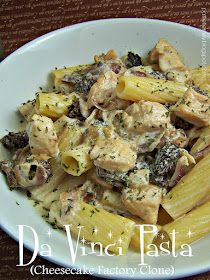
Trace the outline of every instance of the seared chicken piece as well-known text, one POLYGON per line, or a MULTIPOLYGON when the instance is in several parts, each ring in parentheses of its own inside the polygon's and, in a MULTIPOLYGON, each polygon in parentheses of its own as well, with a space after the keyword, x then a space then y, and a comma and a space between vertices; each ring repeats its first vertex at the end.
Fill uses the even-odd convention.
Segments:
POLYGON ((130 103, 130 102, 119 99, 116 95, 115 90, 117 83, 117 76, 113 71, 109 71, 104 74, 100 75, 97 81, 91 88, 89 93, 87 102, 88 108, 90 108, 94 106, 102 110, 109 109, 122 109, 127 107, 130 103))
POLYGON ((170 110, 174 112, 176 115, 194 125, 199 127, 208 126, 210 125, 210 98, 206 96, 200 94, 195 91, 191 88, 187 90, 182 99, 179 100, 176 104, 171 107, 170 106, 170 110))
POLYGON ((156 45, 152 50, 150 53, 148 58, 148 62, 152 64, 157 63, 162 71, 166 73, 168 79, 173 80, 179 82, 185 82, 189 80, 190 76, 190 74, 186 67, 181 60, 181 59, 174 47, 167 42, 166 40, 162 39, 160 39, 156 45))
MULTIPOLYGON (((119 75, 123 74, 125 70, 126 70, 124 65, 121 59, 117 58, 117 56, 116 52, 112 49, 105 54, 98 55, 94 56, 94 61, 100 65, 104 65, 104 67, 110 71, 112 71, 119 76, 119 75)), ((105 73, 105 71, 102 72, 105 73)))
POLYGON ((115 51, 116 50, 110 49, 106 54, 96 55, 94 57, 95 62, 97 63, 101 61, 113 60, 117 59, 117 55, 115 51))
POLYGON ((147 185, 147 186, 140 188, 124 188, 122 192, 122 201, 125 207, 130 213, 139 217, 144 220, 144 222, 153 224, 157 223, 158 213, 159 208, 162 198, 162 189, 154 185, 147 185))
POLYGON ((157 128, 165 128, 170 123, 170 119, 169 112, 165 106, 161 104, 156 102, 145 101, 141 101, 137 103, 134 103, 127 108, 126 111, 127 115, 128 116, 124 115, 123 120, 125 126, 128 132, 133 132, 140 133, 157 130, 157 128))
POLYGON ((130 188, 135 189, 149 184, 149 177, 150 173, 149 169, 141 169, 137 170, 133 171, 135 172, 130 173, 126 179, 126 185, 130 188))
POLYGON ((130 148, 129 144, 124 141, 120 138, 115 138, 99 139, 97 140, 95 145, 90 154, 90 157, 94 160, 94 164, 97 166, 109 171, 112 171, 125 172, 131 169, 135 166, 135 162, 137 157, 136 153, 130 148))
MULTIPOLYGON (((76 91, 82 94, 85 98, 89 92, 91 88, 97 81, 100 75, 105 75, 105 73, 111 71, 117 75, 121 75, 125 71, 125 67, 121 60, 117 58, 116 54, 113 50, 109 50, 107 54, 103 54, 99 56, 95 56, 95 63, 90 65, 75 67, 74 66, 75 70, 68 73, 68 69, 64 75, 60 77, 62 85, 61 91, 68 92, 76 91), (66 87, 67 84, 67 89, 66 87)), ((59 80, 56 84, 58 85, 57 89, 61 88, 59 87, 59 80)))
POLYGON ((78 190, 80 194, 80 200, 81 198, 84 202, 95 205, 98 204, 99 199, 102 197, 102 193, 103 189, 98 185, 95 184, 89 180, 87 180, 82 186, 74 190, 76 191, 78 190))
POLYGON ((187 146, 189 141, 187 136, 184 130, 182 129, 177 129, 171 125, 169 125, 167 129, 166 128, 165 133, 160 142, 158 146, 158 147, 162 147, 166 142, 171 143, 181 148, 183 148, 187 146))
POLYGON ((80 201, 83 201, 89 204, 93 204, 93 205, 98 207, 101 208, 101 206, 99 202, 98 203, 98 198, 102 198, 102 194, 100 194, 100 189, 102 189, 91 182, 92 181, 87 180, 82 186, 74 189, 68 192, 64 192, 60 194, 61 210, 61 217, 65 219, 66 214, 74 215, 74 212, 76 212, 80 201))
POLYGON ((103 193, 101 201, 103 205, 109 206, 113 208, 117 208, 118 210, 125 211, 125 208, 122 202, 121 198, 121 194, 119 192, 115 192, 111 190, 105 190, 103 193))
POLYGON ((47 159, 51 157, 55 157, 57 156, 59 152, 58 145, 58 140, 55 129, 53 123, 53 122, 50 118, 43 116, 37 115, 33 115, 31 122, 28 123, 26 130, 28 134, 29 138, 29 143, 31 150, 32 154, 36 155, 39 159, 47 159))
MULTIPOLYGON (((154 150, 160 142, 165 132, 165 126, 168 126, 168 124, 164 124, 164 120, 157 123, 153 122, 148 116, 147 111, 152 112, 153 110, 152 106, 148 108, 145 112, 145 116, 143 112, 140 112, 139 108, 143 101, 139 103, 135 103, 128 107, 127 110, 132 111, 131 116, 126 112, 122 110, 117 110, 107 111, 102 113, 102 117, 105 122, 114 127, 116 132, 124 139, 129 142, 133 150, 134 148, 139 153, 150 152, 154 150), (149 126, 147 121, 150 122, 149 126)), ((165 116, 170 114, 162 104, 157 104, 162 106, 159 107, 164 109, 158 113, 162 113, 162 116, 157 113, 156 118, 157 116, 159 120, 165 116)), ((169 121, 168 116, 166 122, 169 121)), ((147 102, 152 104, 154 102, 147 102)))
POLYGON ((131 215, 130 214, 125 208, 121 198, 121 193, 109 190, 105 190, 102 197, 101 201, 100 201, 103 206, 103 210, 104 209, 112 213, 125 216, 127 217, 131 215))

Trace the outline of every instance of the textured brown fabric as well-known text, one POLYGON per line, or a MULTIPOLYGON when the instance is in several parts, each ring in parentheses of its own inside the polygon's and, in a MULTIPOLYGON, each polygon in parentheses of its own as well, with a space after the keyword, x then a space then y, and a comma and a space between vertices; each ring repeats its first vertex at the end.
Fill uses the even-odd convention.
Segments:
MULTIPOLYGON (((202 16, 201 12, 202 8, 206 9, 207 18, 206 25, 206 30, 210 30, 210 0, 188 0, 184 1, 180 0, 105 0, 102 1, 98 0, 30 0, 26 1, 16 0, 0 0, 0 37, 3 43, 5 54, 7 55, 25 43, 41 35, 58 28, 77 23, 95 19, 121 17, 131 17, 154 18, 182 23, 196 27, 201 29, 202 23, 202 16)), ((43 279, 43 276, 31 277, 28 267, 24 268, 15 267, 18 262, 18 244, 10 238, 7 234, 0 230, 0 280, 11 279, 9 280, 43 279)), ((94 277, 82 275, 80 276, 54 276, 49 279, 74 279, 83 280, 94 279, 94 277)), ((210 272, 203 275, 187 278, 193 280, 210 280, 210 272)), ((48 267, 56 267, 56 266, 38 257, 37 258, 34 265, 44 264, 48 267)), ((26 258, 30 259, 31 253, 27 251, 26 258)))

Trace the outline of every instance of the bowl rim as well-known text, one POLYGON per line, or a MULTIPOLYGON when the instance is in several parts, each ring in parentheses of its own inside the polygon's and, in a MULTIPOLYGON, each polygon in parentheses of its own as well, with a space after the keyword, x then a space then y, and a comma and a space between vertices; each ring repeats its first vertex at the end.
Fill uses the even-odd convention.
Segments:
POLYGON ((50 37, 55 36, 58 32, 62 32, 62 31, 66 32, 70 29, 76 29, 86 25, 93 24, 102 24, 106 22, 114 22, 112 23, 119 22, 125 22, 123 21, 132 22, 136 21, 147 22, 155 22, 168 25, 175 26, 185 29, 189 29, 193 31, 198 33, 202 32, 206 36, 210 37, 210 33, 208 31, 195 27, 188 25, 175 22, 157 19, 141 18, 129 18, 125 17, 127 18, 111 18, 101 19, 91 20, 66 26, 53 30, 34 39, 24 44, 14 51, 5 57, 0 63, 0 67, 6 62, 12 58, 13 58, 13 56, 18 54, 25 50, 27 47, 31 47, 32 46, 36 43, 41 42, 50 37))
MULTIPOLYGON (((16 56, 20 54, 29 48, 34 46, 36 43, 40 43, 49 38, 57 35, 58 33, 67 32, 70 30, 74 30, 87 26, 91 24, 97 24, 97 25, 109 22, 115 24, 113 23, 138 22, 143 22, 147 23, 156 22, 160 24, 166 24, 173 28, 175 26, 186 30, 190 30, 197 33, 201 34, 202 32, 206 36, 210 38, 210 33, 206 31, 199 28, 188 25, 175 22, 157 19, 141 18, 130 18, 124 17, 126 18, 111 18, 91 20, 83 22, 70 25, 60 28, 56 29, 38 37, 26 43, 8 55, 0 63, 0 68, 4 67, 4 65, 16 56)), ((209 267, 205 267, 198 270, 194 269, 193 271, 189 272, 176 272, 176 275, 170 276, 168 279, 180 279, 180 277, 187 277, 210 271, 210 264, 209 267)), ((0 215, 0 228, 15 241, 18 242, 18 238, 12 230, 4 226, 3 222, 0 215)), ((125 277, 120 275, 108 275, 106 274, 102 275, 95 272, 91 275, 101 278, 112 279, 129 279, 129 276, 125 277)), ((53 258, 55 257, 42 256, 38 253, 41 258, 45 259, 50 262, 61 266, 62 267, 66 267, 60 260, 53 258)), ((34 248, 26 241, 24 241, 24 247, 32 252, 34 248)), ((161 275, 153 278, 148 278, 151 279, 167 279, 161 275)), ((68 266, 73 267, 77 269, 81 268, 81 266, 76 264, 68 266)), ((138 279, 138 275, 136 275, 132 278, 138 279)))

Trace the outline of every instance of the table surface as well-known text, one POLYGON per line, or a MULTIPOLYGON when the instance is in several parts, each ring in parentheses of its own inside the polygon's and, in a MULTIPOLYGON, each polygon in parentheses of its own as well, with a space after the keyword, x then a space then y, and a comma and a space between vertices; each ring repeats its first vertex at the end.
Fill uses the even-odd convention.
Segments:
MULTIPOLYGON (((0 37, 2 41, 5 55, 9 54, 27 42, 41 35, 53 30, 69 25, 81 22, 103 18, 135 17, 154 18, 181 23, 193 26, 198 28, 202 28, 202 17, 201 10, 206 9, 207 15, 210 11, 210 1, 206 0, 188 0, 184 1, 178 0, 108 0, 49 0, 30 0, 26 1, 20 0, 1 0, 0 11, 0 37)), ((0 230, 0 279, 5 280, 5 279, 16 280, 20 279, 25 280, 32 278, 28 267, 22 268, 15 267, 18 262, 18 244, 10 238, 7 234, 0 230)), ((193 280, 210 280, 210 272, 200 275, 187 278, 193 280)), ((57 267, 47 261, 37 257, 34 263, 36 265, 44 264, 47 267, 57 267)), ((91 276, 77 275, 77 280, 90 280, 96 278, 91 276)), ((207 16, 206 27, 208 32, 210 29, 210 18, 207 16)), ((73 276, 63 276, 62 279, 72 279, 75 277, 73 276)), ((27 251, 26 258, 30 259, 31 253, 27 251)), ((44 276, 37 276, 32 279, 42 279, 44 276)), ((61 277, 54 275, 49 278, 56 279, 61 277)))

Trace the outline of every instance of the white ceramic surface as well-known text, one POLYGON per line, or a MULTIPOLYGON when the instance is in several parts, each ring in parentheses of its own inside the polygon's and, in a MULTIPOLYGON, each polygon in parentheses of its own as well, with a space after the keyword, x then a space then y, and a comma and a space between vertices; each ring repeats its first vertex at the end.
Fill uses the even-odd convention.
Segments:
MULTIPOLYGON (((20 103, 33 97, 39 86, 45 86, 49 71, 54 68, 91 62, 94 55, 106 51, 111 48, 115 49, 119 55, 125 54, 128 50, 133 50, 144 56, 152 48, 159 38, 165 38, 171 42, 183 56, 186 64, 190 66, 202 65, 201 51, 202 42, 206 41, 207 63, 210 64, 210 35, 195 28, 164 21, 144 19, 111 19, 88 22, 60 29, 45 35, 25 45, 6 58, 0 65, 0 118, 1 122, 0 131, 0 136, 4 135, 6 130, 15 131, 20 124, 15 113, 16 108, 20 103)), ((47 243, 52 246, 53 256, 47 259, 63 266, 72 266, 67 248, 67 241, 65 235, 53 229, 50 240, 47 234, 49 226, 39 215, 28 199, 19 192, 9 191, 4 176, 0 173, 0 220, 2 228, 15 239, 18 240, 17 224, 32 225, 39 235, 40 243, 47 243), (20 203, 19 207, 16 202, 20 203)), ((133 276, 127 274, 115 275, 98 275, 109 278, 127 278, 131 277, 137 279, 167 279, 190 275, 210 270, 210 235, 193 245, 193 258, 180 257, 176 258, 168 257, 151 258, 147 257, 146 261, 154 267, 168 267, 172 265, 176 268, 173 276, 163 275, 144 275, 136 272, 133 276)), ((129 252, 125 257, 98 257, 94 255, 78 258, 74 267, 80 267, 84 265, 95 268, 99 265, 106 267, 137 267, 141 257, 136 253, 129 252)), ((27 233, 25 237, 25 246, 31 249, 33 245, 31 234, 27 233)))

